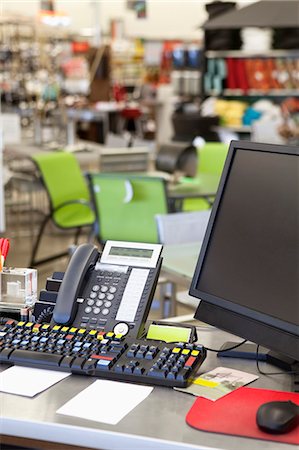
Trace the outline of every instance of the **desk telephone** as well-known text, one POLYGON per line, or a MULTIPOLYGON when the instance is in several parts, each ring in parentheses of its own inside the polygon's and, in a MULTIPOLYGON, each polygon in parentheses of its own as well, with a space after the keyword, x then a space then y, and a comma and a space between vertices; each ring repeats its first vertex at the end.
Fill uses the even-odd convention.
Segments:
POLYGON ((59 289, 51 323, 16 322, 10 318, 0 325, 0 363, 64 371, 108 379, 166 386, 186 387, 190 378, 205 359, 206 351, 200 344, 183 342, 167 343, 160 340, 143 338, 144 327, 151 304, 162 262, 161 253, 162 245, 107 241, 101 256, 93 245, 83 243, 75 252, 65 273, 59 289))
POLYGON ((53 313, 52 325, 56 324, 96 330, 137 337, 142 335, 155 290, 162 262, 161 254, 162 246, 158 244, 138 243, 115 241, 107 241, 101 256, 94 245, 84 244, 79 246, 72 257, 61 284, 53 313))

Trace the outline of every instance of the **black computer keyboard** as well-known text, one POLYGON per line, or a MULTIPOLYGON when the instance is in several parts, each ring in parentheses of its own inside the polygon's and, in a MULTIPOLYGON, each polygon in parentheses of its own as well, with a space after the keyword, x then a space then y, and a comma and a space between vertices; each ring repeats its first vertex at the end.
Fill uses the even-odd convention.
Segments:
POLYGON ((0 363, 8 363, 38 368, 50 369, 93 376, 108 379, 174 387, 186 387, 190 379, 204 360, 206 355, 205 349, 201 345, 184 343, 168 343, 152 340, 127 338, 120 335, 116 335, 112 332, 104 333, 97 330, 88 330, 81 328, 37 324, 30 322, 19 322, 15 324, 13 320, 8 320, 5 324, 0 326, 0 363))

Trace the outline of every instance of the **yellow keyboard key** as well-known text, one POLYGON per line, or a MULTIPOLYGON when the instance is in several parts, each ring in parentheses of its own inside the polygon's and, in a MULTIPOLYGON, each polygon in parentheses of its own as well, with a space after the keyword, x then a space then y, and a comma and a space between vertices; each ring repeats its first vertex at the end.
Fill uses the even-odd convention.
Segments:
POLYGON ((63 332, 67 332, 69 329, 70 328, 65 326, 63 327, 62 327, 61 331, 63 332))
POLYGON ((46 330, 51 326, 49 324, 45 324, 41 327, 42 330, 46 330))
POLYGON ((97 330, 91 330, 89 333, 89 335, 93 336, 97 334, 97 330))
POLYGON ((183 349, 182 352, 183 355, 188 355, 190 352, 190 350, 188 349, 183 349))
POLYGON ((195 356, 195 357, 199 355, 200 352, 198 350, 194 350, 191 352, 191 356, 195 356))
POLYGON ((173 349, 172 352, 172 353, 176 354, 180 353, 180 351, 181 349, 177 347, 173 349))
POLYGON ((86 331, 87 330, 82 328, 80 329, 79 329, 77 334, 80 334, 81 335, 85 333, 86 331))
POLYGON ((23 321, 21 321, 17 323, 17 326, 21 326, 20 327, 25 325, 25 322, 23 321))
POLYGON ((71 333, 75 333, 77 330, 77 328, 75 327, 71 327, 73 328, 70 328, 69 332, 71 333))
POLYGON ((107 333, 106 334, 106 338, 111 338, 115 335, 114 334, 113 332, 109 332, 107 333))
POLYGON ((53 331, 59 331, 61 327, 62 326, 56 325, 53 327, 53 331))

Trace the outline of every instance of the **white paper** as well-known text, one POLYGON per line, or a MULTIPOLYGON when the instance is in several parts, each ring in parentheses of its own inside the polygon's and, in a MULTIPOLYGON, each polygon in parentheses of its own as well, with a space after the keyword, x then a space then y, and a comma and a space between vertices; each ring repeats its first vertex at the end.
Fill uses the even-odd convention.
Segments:
POLYGON ((17 366, 13 366, 0 373, 0 391, 13 394, 24 396, 32 397, 50 387, 70 375, 70 373, 48 370, 39 369, 17 366))
POLYGON ((92 384, 56 411, 57 413, 67 415, 78 417, 89 420, 115 425, 149 395, 152 391, 154 387, 143 386, 120 382, 105 380, 97 380, 92 384))

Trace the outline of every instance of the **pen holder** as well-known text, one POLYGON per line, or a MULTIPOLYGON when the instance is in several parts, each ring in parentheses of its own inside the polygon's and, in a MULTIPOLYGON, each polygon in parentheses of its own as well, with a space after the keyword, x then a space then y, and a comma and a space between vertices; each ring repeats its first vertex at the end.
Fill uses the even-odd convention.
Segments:
POLYGON ((37 270, 26 268, 8 268, 4 267, 0 273, 0 306, 13 308, 28 307, 32 307, 37 299, 37 270))

